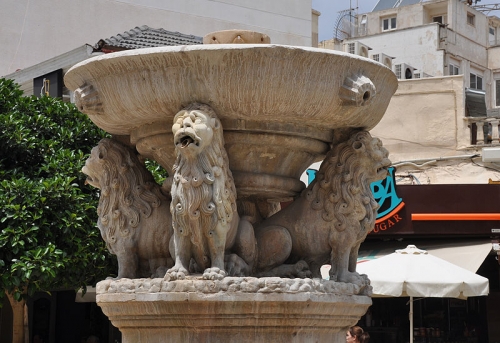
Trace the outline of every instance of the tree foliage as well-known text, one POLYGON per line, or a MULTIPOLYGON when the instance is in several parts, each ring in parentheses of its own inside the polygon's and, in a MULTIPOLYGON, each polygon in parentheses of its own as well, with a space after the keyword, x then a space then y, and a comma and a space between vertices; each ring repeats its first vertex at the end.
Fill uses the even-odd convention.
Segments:
POLYGON ((2 126, 0 133, 0 287, 20 299, 23 294, 32 294, 36 291, 64 288, 77 288, 101 280, 116 270, 116 263, 110 256, 96 226, 97 217, 98 191, 85 184, 85 177, 81 171, 89 152, 105 134, 73 105, 51 97, 24 97, 18 86, 12 80, 0 79, 0 122, 2 126))

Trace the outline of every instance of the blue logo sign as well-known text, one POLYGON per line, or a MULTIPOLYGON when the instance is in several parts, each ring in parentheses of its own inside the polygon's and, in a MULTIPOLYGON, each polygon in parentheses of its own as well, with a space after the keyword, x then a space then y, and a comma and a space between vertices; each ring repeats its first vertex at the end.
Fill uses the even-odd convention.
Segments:
MULTIPOLYGON (((370 187, 374 198, 380 206, 377 215, 377 219, 382 218, 387 215, 392 213, 396 208, 400 207, 403 201, 397 194, 395 184, 396 186, 394 175, 395 169, 396 168, 392 167, 388 169, 389 175, 383 180, 371 183, 370 187)), ((308 178, 308 185, 312 182, 316 176, 317 170, 313 169, 309 169, 306 171, 308 178)))

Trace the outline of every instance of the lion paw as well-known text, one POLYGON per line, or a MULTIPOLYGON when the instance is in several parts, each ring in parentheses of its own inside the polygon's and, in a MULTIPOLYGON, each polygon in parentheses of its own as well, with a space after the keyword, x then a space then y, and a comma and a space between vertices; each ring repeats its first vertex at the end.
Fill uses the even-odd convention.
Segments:
POLYGON ((351 283, 356 285, 360 287, 364 287, 370 284, 370 280, 368 279, 367 275, 363 274, 360 274, 356 272, 344 272, 340 278, 337 278, 339 282, 351 283))
POLYGON ((188 272, 185 268, 181 267, 175 267, 174 265, 174 267, 168 270, 165 275, 164 278, 165 281, 170 281, 181 280, 185 279, 186 276, 190 274, 188 272))
POLYGON ((306 261, 302 260, 294 264, 284 264, 265 272, 256 273, 258 277, 270 277, 275 276, 273 277, 290 278, 309 278, 313 275, 306 261))
POLYGON ((212 268, 208 268, 204 271, 203 275, 203 279, 208 280, 222 280, 227 274, 225 271, 220 269, 221 268, 214 267, 212 268))
POLYGON ((225 268, 229 276, 234 276, 239 277, 248 276, 250 273, 250 269, 248 265, 242 258, 235 254, 230 254, 225 257, 225 268))
POLYGON ((294 265, 295 275, 293 276, 300 278, 309 278, 312 276, 312 272, 310 270, 308 265, 306 261, 301 260, 294 265))
POLYGON ((163 278, 166 274, 167 270, 168 270, 166 266, 159 266, 151 276, 151 278, 163 278))

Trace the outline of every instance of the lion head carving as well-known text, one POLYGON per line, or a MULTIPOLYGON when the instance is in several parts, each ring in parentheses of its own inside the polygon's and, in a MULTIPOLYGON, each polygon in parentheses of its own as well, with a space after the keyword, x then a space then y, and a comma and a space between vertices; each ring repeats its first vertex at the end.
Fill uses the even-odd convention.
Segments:
POLYGON ((155 181, 152 175, 146 168, 134 150, 112 139, 105 138, 100 141, 98 145, 92 149, 91 154, 82 170, 87 176, 87 183, 101 190, 98 208, 98 226, 110 252, 117 255, 119 266, 118 278, 126 277, 130 278, 150 276, 160 267, 166 268, 170 257, 168 246, 171 235, 171 218, 169 210, 170 200, 161 192, 161 188, 155 181))
POLYGON ((363 220, 368 227, 373 226, 378 205, 371 194, 370 183, 384 179, 388 174, 388 167, 392 164, 388 157, 388 152, 382 145, 380 139, 374 138, 366 131, 361 131, 351 135, 348 140, 337 145, 328 153, 319 170, 313 183, 309 188, 304 191, 306 196, 311 202, 311 207, 315 210, 321 210, 323 221, 336 221, 335 228, 340 231, 345 230, 349 224, 349 219, 354 216, 359 220, 363 220))
POLYGON ((177 158, 173 168, 175 172, 173 178, 171 191, 172 197, 171 209, 173 220, 174 234, 176 238, 176 274, 181 268, 183 273, 187 271, 188 261, 192 256, 200 268, 204 269, 210 266, 223 269, 223 258, 226 236, 233 230, 234 220, 237 216, 236 205, 236 192, 232 175, 229 169, 229 161, 224 146, 222 126, 214 111, 208 105, 194 103, 177 113, 172 127, 177 158), (190 250, 190 256, 184 256, 183 249, 190 250), (190 247, 180 247, 186 245, 190 247))

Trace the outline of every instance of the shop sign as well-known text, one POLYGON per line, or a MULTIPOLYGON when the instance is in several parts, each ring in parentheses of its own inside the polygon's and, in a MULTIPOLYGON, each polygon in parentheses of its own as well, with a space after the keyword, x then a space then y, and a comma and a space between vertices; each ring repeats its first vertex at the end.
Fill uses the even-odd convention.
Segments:
MULTIPOLYGON (((395 172, 395 168, 392 167, 388 169, 389 175, 383 180, 371 183, 370 187, 373 195, 379 206, 378 212, 375 225, 373 232, 376 233, 387 230, 403 220, 404 215, 402 209, 405 205, 402 199, 398 195, 396 191, 395 172)), ((308 178, 308 185, 314 180, 317 170, 309 169, 306 171, 308 178)))
POLYGON ((371 183, 370 188, 371 186, 372 193, 379 206, 378 212, 373 232, 376 233, 387 230, 403 220, 403 213, 402 209, 405 205, 403 201, 398 195, 396 191, 395 172, 395 168, 392 167, 388 169, 389 175, 383 180, 371 183))

